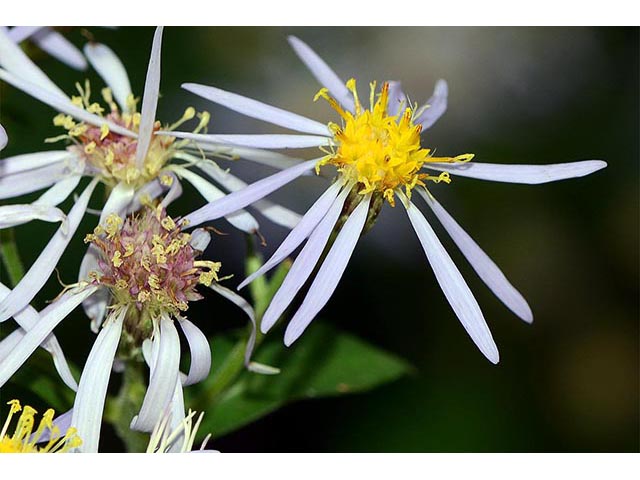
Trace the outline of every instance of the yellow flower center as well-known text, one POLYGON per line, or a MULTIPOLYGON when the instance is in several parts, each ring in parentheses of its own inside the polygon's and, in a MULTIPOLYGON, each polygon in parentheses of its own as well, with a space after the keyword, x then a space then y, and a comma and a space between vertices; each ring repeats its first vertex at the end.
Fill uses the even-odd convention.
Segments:
POLYGON ((59 428, 53 425, 54 409, 48 409, 42 417, 37 429, 34 432, 36 410, 29 406, 22 408, 18 400, 12 400, 8 403, 10 410, 0 434, 0 453, 64 453, 74 448, 79 447, 82 443, 81 439, 77 436, 75 428, 69 428, 65 435, 61 435, 59 428), (22 410, 12 436, 7 433, 13 416, 22 410), (47 443, 40 446, 35 445, 41 443, 41 439, 47 429, 50 434, 47 443))
MULTIPOLYGON (((184 146, 185 141, 176 141, 175 137, 153 135, 143 165, 138 165, 136 161, 137 139, 113 132, 105 125, 98 127, 82 122, 76 122, 71 116, 60 113, 53 120, 54 125, 67 129, 67 134, 46 140, 48 141, 69 140, 73 145, 69 147, 83 158, 91 170, 101 177, 104 183, 112 187, 122 181, 137 188, 156 178, 178 149, 184 146)), ((137 100, 130 94, 125 108, 122 112, 114 101, 110 88, 104 88, 101 93, 110 111, 105 114, 105 109, 98 103, 90 102, 90 84, 86 81, 84 87, 76 84, 79 95, 72 97, 72 102, 77 106, 106 119, 135 133, 139 132, 141 116, 136 110, 137 100)), ((172 125, 166 126, 164 130, 172 130, 196 116, 195 110, 189 106, 180 119, 172 125)), ((194 133, 205 128, 211 118, 206 111, 197 115, 200 121, 194 133)), ((161 129, 161 122, 155 121, 153 128, 154 133, 161 129)))
POLYGON ((390 115, 388 111, 389 93, 389 84, 385 82, 376 98, 376 82, 371 83, 370 109, 365 109, 360 102, 356 89, 355 80, 351 78, 346 85, 353 94, 355 102, 355 113, 344 110, 335 99, 328 95, 328 89, 321 89, 314 99, 325 98, 342 119, 342 126, 330 122, 329 127, 333 132, 335 145, 319 163, 317 167, 328 164, 336 166, 347 182, 351 182, 358 185, 360 194, 377 193, 381 195, 394 207, 394 196, 399 189, 404 188, 406 194, 410 199, 412 189, 418 186, 425 186, 425 181, 443 182, 450 183, 450 178, 446 172, 433 176, 420 171, 426 162, 464 162, 473 159, 472 153, 453 157, 432 157, 429 149, 421 147, 420 138, 422 126, 414 124, 416 107, 407 106, 396 115, 390 115))

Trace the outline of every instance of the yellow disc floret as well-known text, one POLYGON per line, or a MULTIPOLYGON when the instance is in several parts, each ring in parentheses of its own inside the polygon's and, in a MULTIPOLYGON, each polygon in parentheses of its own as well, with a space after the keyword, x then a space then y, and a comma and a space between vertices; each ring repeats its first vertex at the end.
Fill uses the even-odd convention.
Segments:
POLYGON ((408 106, 395 115, 390 115, 388 110, 389 94, 389 84, 384 82, 376 101, 375 96, 376 83, 371 83, 371 108, 366 110, 361 104, 357 94, 355 80, 351 79, 346 83, 347 87, 353 94, 355 102, 355 113, 345 111, 334 98, 330 97, 327 89, 320 89, 314 100, 323 97, 342 118, 342 126, 332 123, 328 124, 334 135, 335 147, 319 162, 317 167, 328 164, 336 166, 347 182, 358 184, 360 194, 377 193, 382 195, 393 207, 395 194, 398 189, 404 188, 406 194, 410 199, 412 189, 418 186, 424 186, 427 180, 437 182, 451 182, 447 173, 433 176, 420 171, 426 162, 462 162, 470 160, 474 155, 467 154, 456 157, 432 157, 430 149, 421 147, 420 138, 422 126, 414 124, 415 107, 408 106))

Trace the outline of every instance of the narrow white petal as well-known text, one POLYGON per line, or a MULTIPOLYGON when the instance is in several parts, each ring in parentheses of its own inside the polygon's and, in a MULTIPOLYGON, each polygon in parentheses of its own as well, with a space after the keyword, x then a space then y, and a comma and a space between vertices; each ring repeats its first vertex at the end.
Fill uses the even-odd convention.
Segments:
POLYGON ((58 205, 68 198, 69 196, 75 189, 79 183, 82 177, 81 175, 75 175, 59 181, 50 188, 35 201, 34 200, 33 205, 54 206, 58 205))
MULTIPOLYGON (((82 305, 85 313, 91 321, 91 330, 97 334, 106 314, 110 295, 108 288, 101 288, 93 295, 85 300, 82 305)), ((97 248, 94 244, 90 244, 81 262, 78 278, 79 282, 88 281, 90 272, 94 271, 99 272, 98 259, 100 254, 97 248)))
POLYGON ((66 150, 60 151, 46 151, 34 153, 18 155, 5 158, 0 161, 0 176, 5 176, 23 172, 55 164, 74 157, 74 154, 66 150))
POLYGON ((104 224, 108 216, 112 213, 122 217, 133 200, 135 193, 134 187, 123 182, 119 182, 112 190, 102 210, 99 222, 100 224, 104 224))
POLYGON ((68 292, 41 312, 41 318, 32 328, 28 330, 19 344, 15 346, 9 354, 0 365, 0 387, 2 387, 7 381, 29 357, 38 346, 42 344, 60 322, 76 307, 86 298, 94 292, 97 287, 89 287, 84 289, 68 292))
POLYGON ((303 332, 328 301, 335 290, 353 253, 356 244, 362 232, 369 210, 370 194, 359 204, 350 215, 338 234, 336 239, 320 268, 302 304, 287 326, 284 339, 285 345, 290 346, 303 332))
POLYGON ((39 168, 6 176, 0 176, 0 199, 10 198, 29 193, 46 188, 66 178, 71 175, 78 175, 77 166, 72 166, 67 162, 63 161, 39 168))
POLYGON ((196 149, 201 149, 205 151, 228 156, 232 160, 242 159, 269 166, 278 169, 283 170, 299 164, 303 162, 301 159, 290 157, 281 153, 265 150, 257 149, 246 147, 212 145, 204 143, 195 143, 196 149))
POLYGON ((13 349, 16 345, 20 343, 24 337, 26 331, 19 327, 12 332, 1 340, 0 341, 0 365, 3 361, 13 349))
POLYGON ((137 134, 102 117, 88 112, 72 103, 70 99, 65 96, 61 96, 43 88, 40 86, 0 68, 0 79, 10 84, 46 104, 58 111, 69 115, 77 119, 99 127, 105 124, 109 127, 110 131, 129 137, 136 138, 137 134))
POLYGON ((79 70, 86 70, 87 63, 81 51, 61 34, 55 30, 46 28, 39 31, 34 34, 32 38, 35 43, 44 51, 72 68, 79 70))
POLYGON ((127 212, 129 214, 134 212, 140 209, 143 205, 142 200, 151 199, 151 200, 155 199, 161 195, 167 189, 159 181, 157 178, 147 183, 137 190, 133 200, 127 212))
POLYGON ((394 116, 403 113, 399 110, 402 106, 407 107, 407 100, 401 86, 401 82, 397 81, 389 81, 388 102, 388 108, 387 108, 389 116, 394 116))
MULTIPOLYGON (((175 390, 171 401, 170 408, 171 422, 170 420, 171 431, 176 431, 182 424, 183 420, 185 417, 185 410, 183 392, 181 382, 176 382, 175 390)), ((168 451, 168 453, 178 453, 182 452, 182 444, 184 437, 183 433, 175 439, 168 451)))
POLYGON ((216 219, 245 207, 256 201, 261 199, 315 167, 318 159, 314 159, 295 166, 258 181, 244 189, 230 194, 191 213, 186 217, 189 221, 191 226, 196 226, 207 221, 216 219))
POLYGON ((499 362, 499 354, 497 348, 478 304, 462 276, 430 226, 416 206, 409 202, 407 212, 412 225, 419 239, 440 286, 456 315, 474 342, 485 356, 494 364, 499 362))
POLYGON ((23 79, 56 97, 63 100, 67 98, 63 91, 49 79, 47 75, 38 67, 33 63, 23 51, 7 34, 4 29, 0 29, 0 67, 1 67, 15 76, 23 79))
POLYGON ((540 165, 523 165, 497 164, 470 162, 461 164, 425 164, 427 168, 439 171, 446 171, 454 175, 492 181, 501 182, 527 184, 539 184, 589 175, 606 167, 608 163, 599 160, 582 161, 556 164, 540 165))
MULTIPOLYGON (((263 215, 274 223, 289 228, 293 228, 301 219, 300 215, 286 208, 263 199, 254 202, 251 206, 257 210, 263 215)), ((231 193, 248 187, 248 184, 237 177, 222 169, 217 164, 200 162, 197 166, 231 193)))
POLYGON ((152 137, 156 114, 159 92, 161 68, 161 50, 163 27, 157 27, 154 36, 145 84, 141 112, 138 142, 136 152, 136 164, 140 168, 144 163, 152 137))
POLYGON ((0 229, 7 228, 22 224, 34 220, 40 220, 48 222, 66 222, 66 215, 59 209, 55 207, 40 205, 19 204, 13 205, 0 206, 0 229))
MULTIPOLYGON (((181 177, 191 183, 208 202, 213 202, 225 197, 225 193, 200 176, 182 167, 175 166, 171 168, 181 177)), ((225 215, 225 218, 235 227, 247 233, 253 234, 259 229, 259 225, 253 216, 244 210, 241 209, 225 215)))
MULTIPOLYGON (((0 123, 0 151, 4 149, 8 142, 8 138, 5 130, 3 126, 0 123)), ((0 174, 2 174, 2 169, 0 166, 0 174)))
POLYGON ((93 345, 86 362, 80 379, 79 386, 74 403, 71 425, 76 428, 81 436, 83 444, 78 449, 84 453, 97 453, 98 449, 102 419, 108 384, 117 347, 120 340, 123 322, 127 310, 122 308, 109 317, 93 345))
POLYGON ((61 226, 21 280, 7 297, 0 304, 0 321, 4 321, 30 303, 34 297, 46 282, 51 274, 78 227, 86 210, 87 205, 98 180, 94 179, 86 188, 67 216, 68 222, 64 230, 61 226))
POLYGON ((122 111, 128 112, 127 99, 132 93, 130 82, 126 69, 119 58, 110 48, 103 44, 97 43, 87 43, 84 48, 84 53, 92 66, 111 90, 115 99, 119 105, 122 111))
POLYGON ((420 193, 426 201, 463 254, 479 276, 498 298, 512 311, 523 320, 529 323, 533 322, 533 314, 525 299, 507 279, 499 268, 479 246, 440 204, 431 196, 419 189, 420 193))
POLYGON ((43 26, 15 26, 8 31, 7 34, 12 41, 19 43, 27 39, 37 32, 42 29, 47 28, 43 26))
POLYGON ((327 126, 321 123, 279 108, 236 94, 213 87, 190 83, 186 83, 181 86, 187 90, 195 94, 247 116, 268 122, 272 124, 288 128, 292 130, 324 136, 333 136, 327 126))
POLYGON ((324 250, 329 238, 342 211, 343 206, 350 189, 345 187, 334 201, 326 214, 314 229, 305 245, 293 263, 282 284, 274 296, 261 321, 261 332, 266 333, 276 322, 293 300, 297 293, 308 279, 324 250))
POLYGON ((256 373, 267 374, 267 375, 279 373, 280 369, 252 361, 251 358, 256 340, 257 328, 254 311, 250 304, 242 297, 228 288, 222 286, 215 282, 210 285, 210 288, 242 309, 246 313, 250 320, 251 324, 251 331, 245 351, 244 362, 247 369, 256 373))
POLYGON ((179 375, 180 343, 177 331, 171 319, 166 315, 162 315, 160 322, 159 338, 154 341, 158 342, 157 362, 152 366, 150 377, 149 386, 146 393, 139 413, 131 423, 131 428, 135 430, 151 432, 172 398, 179 375))
POLYGON ((306 43, 294 36, 289 36, 288 39, 290 44, 298 56, 311 72, 320 84, 328 89, 332 96, 345 108, 353 112, 355 107, 352 95, 346 87, 345 83, 337 75, 322 59, 319 55, 312 50, 306 43))
POLYGON ((335 182, 323 193, 302 218, 300 222, 294 227, 271 257, 255 272, 247 277, 237 288, 240 289, 247 285, 276 266, 292 253, 307 238, 326 214, 335 200, 342 185, 340 182, 335 182))
POLYGON ((174 131, 170 132, 158 132, 164 135, 193 140, 199 143, 207 143, 217 145, 222 147, 230 145, 244 147, 271 149, 293 149, 328 146, 332 140, 328 136, 309 135, 287 134, 208 134, 197 134, 185 132, 174 131))
POLYGON ((168 191, 164 196, 162 201, 160 203, 165 209, 178 198, 182 195, 183 190, 182 185, 177 176, 172 172, 168 172, 167 170, 163 170, 160 175, 167 175, 173 179, 170 187, 168 191))
POLYGON ((446 81, 441 79, 436 82, 433 95, 427 101, 421 113, 419 113, 414 121, 415 124, 422 124, 422 131, 424 131, 432 126, 445 112, 447 108, 448 88, 446 81))
POLYGON ((191 237, 190 244, 192 248, 201 252, 205 251, 211 240, 211 235, 206 229, 199 228, 191 232, 191 237))
POLYGON ((211 368, 211 352, 208 340, 202 331, 195 325, 187 319, 181 318, 179 322, 187 340, 189 346, 191 357, 191 361, 188 375, 182 383, 185 386, 200 382, 208 376, 211 368))

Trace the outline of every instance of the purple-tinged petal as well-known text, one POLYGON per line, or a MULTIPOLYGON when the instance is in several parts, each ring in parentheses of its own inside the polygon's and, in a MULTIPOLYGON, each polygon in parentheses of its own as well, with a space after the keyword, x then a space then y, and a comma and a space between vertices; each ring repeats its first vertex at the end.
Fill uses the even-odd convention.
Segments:
POLYGON ((388 106, 387 111, 390 116, 395 116, 401 113, 400 108, 404 105, 406 108, 407 104, 407 100, 405 95, 402 90, 400 81, 389 81, 388 100, 388 106))
POLYGON ((325 146, 330 144, 331 140, 328 136, 285 134, 197 134, 186 132, 172 131, 170 132, 157 132, 162 135, 192 140, 201 143, 215 144, 221 147, 232 145, 233 146, 269 149, 296 149, 325 146))
POLYGON ((414 120, 414 124, 422 124, 422 131, 424 131, 431 127, 445 112, 447 108, 448 88, 446 81, 441 79, 436 82, 433 95, 427 100, 426 104, 414 120))

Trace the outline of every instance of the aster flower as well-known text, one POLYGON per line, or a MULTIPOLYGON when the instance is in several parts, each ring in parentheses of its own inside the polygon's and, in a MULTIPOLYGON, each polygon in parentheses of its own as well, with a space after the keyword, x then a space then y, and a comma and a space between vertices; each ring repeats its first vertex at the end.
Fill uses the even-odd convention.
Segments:
POLYGON ((11 400, 8 404, 10 408, 0 434, 0 453, 66 453, 82 445, 82 441, 75 428, 61 428, 54 419, 54 409, 47 409, 36 427, 36 410, 26 404, 23 408, 18 400, 11 400), (11 435, 9 432, 12 419, 16 414, 21 412, 11 435))
MULTIPOLYGON (((86 362, 79 382, 70 424, 83 433, 83 452, 96 452, 108 382, 116 356, 125 361, 142 355, 150 370, 150 380, 140 411, 130 424, 133 429, 151 432, 165 411, 169 411, 178 424, 171 426, 175 429, 185 416, 182 387, 201 381, 208 375, 211 365, 211 354, 207 338, 198 327, 185 317, 189 303, 202 298, 195 287, 204 285, 239 306, 249 317, 255 329, 254 309, 241 297, 218 283, 221 263, 199 259, 210 240, 209 232, 198 228, 188 235, 159 205, 123 219, 112 213, 84 240, 94 246, 97 253, 96 267, 82 281, 67 287, 59 297, 41 312, 39 320, 22 337, 0 363, 0 388, 71 311, 92 295, 106 294, 109 301, 108 315, 101 328, 86 362), (179 372, 180 342, 175 323, 179 324, 189 346, 191 361, 188 373, 179 372)), ((247 365, 255 370, 269 372, 266 367, 248 363, 252 351, 247 348, 247 365)))
POLYGON ((8 30, 7 34, 11 40, 18 44, 25 41, 30 41, 36 44, 39 48, 58 60, 72 68, 79 70, 86 70, 88 65, 86 60, 81 51, 72 43, 65 38, 62 34, 51 27, 45 26, 17 26, 8 30))
POLYGON ((209 86, 187 83, 184 88, 200 96, 238 112, 301 133, 266 135, 213 135, 173 132, 174 136, 191 139, 201 145, 223 141, 233 145, 266 148, 297 148, 319 146, 323 155, 256 182, 247 188, 204 206, 186 217, 192 227, 216 219, 260 199, 305 173, 329 164, 338 170, 334 182, 318 199, 267 262, 241 284, 240 288, 277 265, 307 240, 262 319, 261 328, 265 333, 272 327, 310 277, 319 261, 319 268, 301 305, 290 320, 285 333, 285 344, 289 345, 297 339, 327 302, 336 288, 361 234, 371 227, 385 202, 393 207, 398 199, 406 211, 444 294, 465 329, 485 356, 493 363, 500 361, 497 348, 478 304, 462 276, 423 215, 413 201, 415 191, 425 200, 480 277, 506 306, 527 323, 534 319, 527 302, 492 261, 435 199, 428 188, 429 183, 451 183, 451 176, 463 176, 501 182, 536 184, 588 175, 606 166, 606 162, 595 160, 548 165, 504 165, 474 162, 472 153, 449 157, 435 157, 430 149, 422 146, 420 135, 446 111, 448 88, 444 80, 438 80, 432 97, 421 108, 409 101, 398 82, 384 82, 378 92, 375 82, 370 84, 369 109, 360 100, 354 78, 344 83, 310 47, 295 37, 289 37, 291 46, 323 87, 314 100, 325 99, 340 117, 340 122, 324 124, 252 99, 209 86), (322 254, 328 247, 327 257, 320 261, 322 254), (336 234, 334 243, 330 241, 332 233, 336 234))
MULTIPOLYGON (((158 27, 154 36, 141 110, 138 114, 126 71, 117 56, 105 45, 90 43, 84 48, 89 61, 108 86, 101 91, 109 110, 91 100, 90 84, 77 85, 78 95, 69 99, 0 29, 0 79, 60 111, 53 123, 65 129, 67 133, 49 141, 63 140, 70 143, 64 150, 40 152, 6 158, 0 161, 0 200, 48 188, 36 201, 29 205, 6 206, 2 218, 2 227, 13 226, 35 219, 63 222, 60 227, 21 281, 0 305, 0 320, 5 319, 27 306, 48 279, 79 225, 98 183, 104 184, 109 195, 102 208, 100 223, 104 223, 109 214, 125 215, 140 208, 143 201, 166 192, 165 205, 181 194, 180 179, 188 181, 208 202, 224 196, 224 192, 205 177, 210 178, 228 192, 247 185, 220 167, 206 155, 235 160, 238 156, 279 168, 290 166, 298 161, 280 154, 248 148, 216 147, 198 150, 187 140, 178 140, 174 137, 155 135, 161 126, 155 117, 159 92, 162 28, 158 27), (76 190, 83 175, 92 178, 65 217, 56 207, 76 190), (196 173, 192 167, 198 168, 205 176, 196 173)), ((299 216, 293 212, 263 200, 253 206, 270 220, 290 228, 298 222, 299 216)), ((239 210, 226 216, 228 221, 245 232, 255 233, 259 224, 249 212, 239 210)), ((106 298, 95 296, 84 305, 86 313, 98 323, 105 315, 106 298)), ((91 246, 83 258, 79 278, 83 279, 95 266, 96 254, 91 246)), ((197 116, 194 108, 187 108, 182 118, 164 129, 171 130, 197 116)), ((195 132, 204 130, 209 120, 209 113, 201 112, 195 132)))

